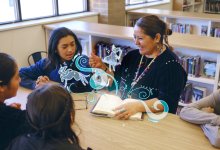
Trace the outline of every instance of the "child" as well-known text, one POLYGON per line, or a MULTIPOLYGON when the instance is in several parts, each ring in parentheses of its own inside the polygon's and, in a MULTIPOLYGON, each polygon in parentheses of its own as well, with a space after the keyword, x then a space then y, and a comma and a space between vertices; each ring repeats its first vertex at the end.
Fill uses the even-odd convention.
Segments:
POLYGON ((10 150, 30 150, 34 149, 47 150, 47 149, 60 150, 64 149, 67 150, 80 150, 81 148, 79 144, 79 140, 74 132, 71 127, 74 123, 75 117, 75 113, 73 100, 71 96, 64 88, 57 84, 46 84, 41 87, 34 90, 28 97, 28 101, 26 107, 27 115, 27 119, 30 125, 33 129, 33 131, 27 134, 25 134, 17 138, 12 142, 8 148, 10 150))
POLYGON ((15 61, 12 57, 7 54, 3 53, 0 53, 0 105, 0 150, 2 150, 7 147, 11 140, 20 134, 24 132, 23 131, 27 130, 27 128, 25 128, 25 111, 21 111, 20 108, 20 104, 15 103, 10 106, 6 106, 4 102, 5 100, 10 98, 16 96, 17 91, 19 86, 20 79, 18 71, 18 67, 15 61))

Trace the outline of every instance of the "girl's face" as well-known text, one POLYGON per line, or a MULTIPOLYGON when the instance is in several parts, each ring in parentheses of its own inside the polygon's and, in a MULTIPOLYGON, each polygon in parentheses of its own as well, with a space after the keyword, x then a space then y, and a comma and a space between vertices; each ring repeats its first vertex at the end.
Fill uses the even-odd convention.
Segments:
POLYGON ((153 39, 149 36, 144 33, 144 32, 140 27, 136 26, 134 28, 134 40, 135 44, 139 47, 139 51, 141 55, 151 55, 155 52, 156 48, 156 39, 157 38, 153 39))
MULTIPOLYGON (((7 99, 11 98, 12 97, 16 96, 20 81, 21 81, 19 74, 18 67, 16 67, 16 71, 15 75, 14 75, 9 83, 9 85, 5 86, 4 90, 3 94, 4 92, 4 98, 7 99)), ((2 87, 4 87, 3 85, 2 87)))
POLYGON ((68 61, 72 59, 76 51, 76 44, 74 39, 73 36, 69 35, 68 36, 61 38, 59 41, 57 49, 58 49, 58 53, 62 61, 68 61))

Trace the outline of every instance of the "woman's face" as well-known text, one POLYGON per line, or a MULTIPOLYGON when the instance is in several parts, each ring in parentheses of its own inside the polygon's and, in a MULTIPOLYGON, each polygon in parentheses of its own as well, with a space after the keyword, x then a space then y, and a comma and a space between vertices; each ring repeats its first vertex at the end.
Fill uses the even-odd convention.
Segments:
POLYGON ((15 75, 14 75, 9 83, 9 85, 7 85, 4 91, 5 99, 6 99, 16 96, 20 81, 21 81, 19 74, 18 67, 16 67, 16 70, 15 75))
POLYGON ((134 28, 134 40, 135 44, 139 47, 139 51, 141 55, 151 55, 155 52, 156 48, 156 40, 151 38, 150 36, 146 35, 142 29, 140 27, 136 26, 134 28))
POLYGON ((62 60, 63 61, 68 61, 72 59, 76 51, 76 44, 74 39, 73 36, 69 35, 65 37, 64 37, 59 40, 58 46, 57 50, 58 48, 58 53, 60 57, 62 60))

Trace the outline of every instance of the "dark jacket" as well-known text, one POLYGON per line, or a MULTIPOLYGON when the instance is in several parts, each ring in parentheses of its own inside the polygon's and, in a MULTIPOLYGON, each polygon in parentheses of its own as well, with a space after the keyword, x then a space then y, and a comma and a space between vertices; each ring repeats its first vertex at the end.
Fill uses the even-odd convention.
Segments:
POLYGON ((54 139, 46 140, 42 138, 33 135, 27 134, 20 136, 15 139, 9 146, 6 150, 81 150, 81 148, 76 144, 72 143, 72 144, 66 139, 54 139))
MULTIPOLYGON (((66 84, 65 82, 67 81, 67 85, 73 93, 74 92, 88 92, 92 90, 92 89, 89 84, 89 79, 91 75, 91 72, 83 70, 84 71, 80 70, 76 67, 76 60, 79 55, 76 58, 68 62, 64 62, 64 63, 59 65, 56 67, 54 67, 50 65, 48 67, 49 60, 46 58, 39 61, 34 65, 27 67, 21 68, 19 72, 21 79, 20 85, 27 88, 32 89, 34 89, 36 85, 36 81, 39 76, 48 76, 51 81, 54 81, 60 83, 64 85, 66 84), (63 70, 60 70, 61 67, 63 67, 63 70), (88 83, 85 82, 87 81, 88 83)), ((80 55, 83 57, 79 60, 83 60, 85 61, 80 61, 79 66, 83 68, 90 68, 88 61, 89 61, 87 56, 83 55, 80 55)))
POLYGON ((25 131, 29 129, 27 123, 26 124, 25 114, 26 112, 7 106, 3 103, 0 103, 0 150, 2 150, 7 147, 8 144, 16 137, 21 134, 25 133, 25 131))

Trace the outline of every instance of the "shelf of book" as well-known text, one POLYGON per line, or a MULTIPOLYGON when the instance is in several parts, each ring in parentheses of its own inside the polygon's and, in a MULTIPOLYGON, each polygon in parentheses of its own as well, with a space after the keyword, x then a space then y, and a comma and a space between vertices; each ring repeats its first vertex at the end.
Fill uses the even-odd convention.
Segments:
MULTIPOLYGON (((172 29, 174 31, 172 32, 187 33, 199 35, 205 36, 220 37, 220 30, 213 30, 220 28, 220 18, 218 14, 211 14, 194 12, 190 12, 172 11, 168 10, 150 9, 140 9, 136 10, 128 11, 126 16, 126 20, 127 26, 133 26, 138 18, 148 15, 156 15, 158 16, 167 23, 168 27, 172 29)), ((201 2, 195 2, 194 6, 200 6, 201 2)), ((189 4, 185 6, 189 6, 192 4, 189 4)))
POLYGON ((203 1, 191 0, 174 0, 173 3, 173 10, 177 11, 181 11, 194 12, 202 12, 203 8, 202 10, 203 6, 202 8, 203 4, 203 1), (190 9, 185 9, 188 8, 189 8, 190 6, 190 9), (199 7, 199 9, 197 8, 195 7, 199 7))
POLYGON ((220 12, 220 1, 218 0, 204 0, 204 12, 207 13, 219 14, 220 12))
POLYGON ((197 82, 201 82, 202 83, 214 85, 215 84, 215 80, 210 78, 202 77, 194 77, 188 76, 188 80, 197 82))

